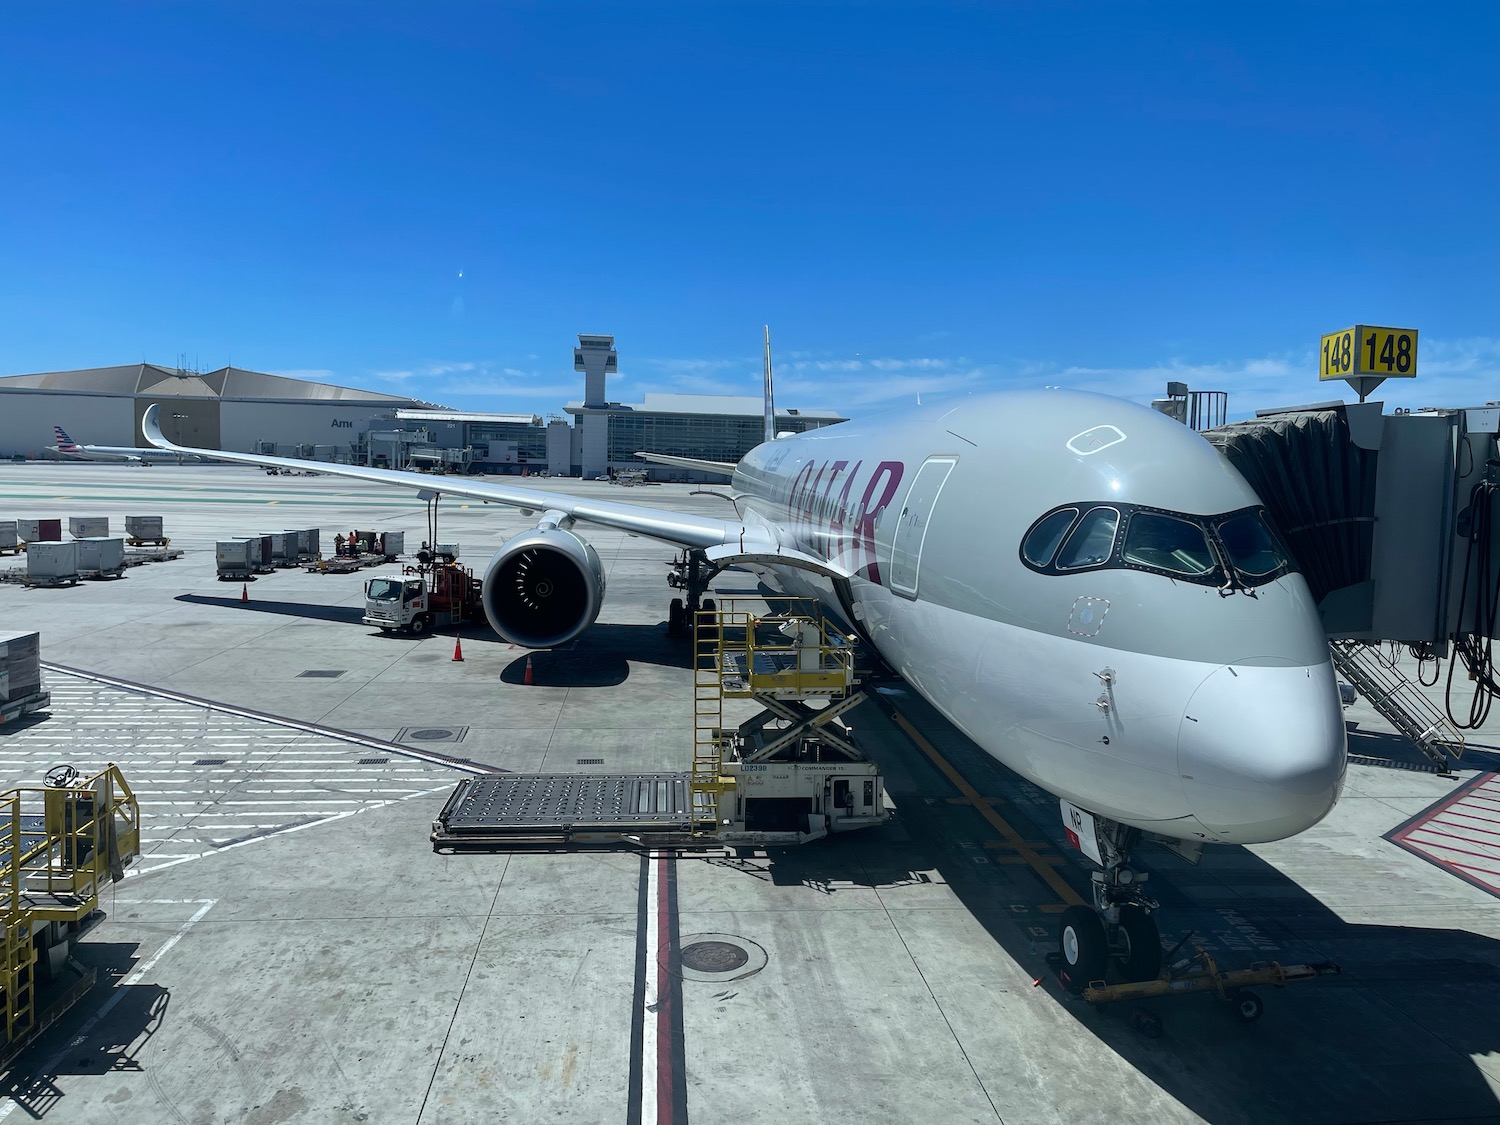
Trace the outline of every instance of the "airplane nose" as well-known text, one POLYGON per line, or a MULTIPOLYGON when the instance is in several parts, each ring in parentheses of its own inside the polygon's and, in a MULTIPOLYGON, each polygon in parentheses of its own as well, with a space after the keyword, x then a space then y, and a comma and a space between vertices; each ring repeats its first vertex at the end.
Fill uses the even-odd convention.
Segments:
POLYGON ((1283 839, 1313 826, 1331 810, 1341 791, 1346 767, 1346 734, 1332 665, 1300 666, 1283 660, 1221 666, 1196 689, 1185 711, 1179 735, 1179 770, 1188 803, 1202 826, 1223 842, 1254 843, 1283 839))

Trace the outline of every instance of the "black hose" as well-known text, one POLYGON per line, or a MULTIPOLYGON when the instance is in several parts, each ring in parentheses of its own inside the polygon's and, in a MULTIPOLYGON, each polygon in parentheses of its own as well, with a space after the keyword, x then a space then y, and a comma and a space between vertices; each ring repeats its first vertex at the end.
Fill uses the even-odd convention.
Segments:
MULTIPOLYGON (((1485 479, 1475 484, 1470 494, 1469 531, 1457 618, 1458 628, 1463 628, 1468 601, 1470 576, 1477 564, 1475 579, 1474 630, 1454 637, 1445 687, 1445 708, 1449 719, 1460 729, 1476 729, 1484 724, 1500 690, 1493 658, 1493 640, 1500 611, 1500 585, 1490 581, 1493 571, 1491 545, 1494 520, 1494 501, 1500 486, 1485 479), (1454 670, 1459 659, 1463 661, 1474 686, 1466 723, 1454 715, 1452 694, 1454 670)), ((1489 469, 1500 467, 1496 462, 1489 462, 1489 469)))

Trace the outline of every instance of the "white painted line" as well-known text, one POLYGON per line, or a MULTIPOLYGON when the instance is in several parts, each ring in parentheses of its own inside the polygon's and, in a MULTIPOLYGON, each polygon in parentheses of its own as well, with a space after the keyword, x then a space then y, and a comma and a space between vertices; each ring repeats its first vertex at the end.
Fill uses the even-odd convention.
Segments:
MULTIPOLYGON (((142 902, 153 902, 186 904, 196 902, 203 904, 154 954, 131 974, 116 985, 111 995, 93 1016, 84 1023, 74 1037, 41 1067, 42 1074, 54 1073, 66 1055, 83 1043, 96 1026, 109 1014, 125 995, 124 989, 139 982, 158 962, 172 948, 211 910, 218 899, 201 900, 136 900, 142 902)), ((0 1109, 0 1122, 8 1117, 19 1104, 15 1099, 8 1099, 0 1109)))
POLYGON ((658 1081, 657 1006, 659 993, 657 964, 659 957, 658 860, 652 852, 647 860, 645 952, 646 957, 641 1065, 641 1111, 639 1118, 643 1125, 654 1125, 658 1120, 658 1081))

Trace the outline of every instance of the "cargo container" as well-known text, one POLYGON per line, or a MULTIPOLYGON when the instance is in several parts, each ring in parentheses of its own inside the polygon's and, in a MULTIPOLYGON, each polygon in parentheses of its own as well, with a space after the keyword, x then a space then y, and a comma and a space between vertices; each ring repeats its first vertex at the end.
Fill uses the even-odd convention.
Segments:
POLYGON ((34 631, 13 631, 0 631, 0 723, 47 706, 50 702, 50 694, 42 690, 40 657, 39 634, 34 631))
POLYGON ((311 528, 306 530, 308 548, 310 557, 315 559, 320 557, 321 553, 320 544, 320 533, 318 528, 311 528))
POLYGON ((69 533, 74 539, 107 537, 109 533, 109 522, 107 517, 70 517, 68 521, 69 533))
POLYGON ((88 578, 119 577, 125 570, 124 539, 116 537, 88 537, 75 540, 79 576, 88 578))
POLYGON ((19 550, 19 539, 16 521, 10 520, 8 521, 0 521, 0 552, 7 552, 19 550))
POLYGON ((271 545, 271 554, 273 565, 280 567, 293 567, 297 565, 298 559, 298 537, 296 532, 269 533, 271 545))
POLYGON ((50 586, 75 584, 78 580, 77 541, 54 541, 40 540, 27 543, 27 582, 33 585, 50 586))
POLYGON ((396 531, 387 531, 382 535, 383 553, 387 561, 394 561, 404 553, 404 532, 396 531))
POLYGON ((250 560, 252 569, 258 573, 269 573, 274 570, 275 566, 270 536, 265 534, 236 537, 244 539, 251 543, 251 549, 250 560))
POLYGON ((251 577, 254 569, 252 562, 252 552, 259 549, 251 541, 243 538, 216 542, 216 568, 219 580, 244 579, 251 577))
POLYGON ((125 516, 125 525, 127 537, 132 540, 165 542, 162 516, 125 516))
POLYGON ((39 542, 53 542, 60 541, 62 537, 61 519, 21 519, 16 521, 19 539, 24 543, 39 542))

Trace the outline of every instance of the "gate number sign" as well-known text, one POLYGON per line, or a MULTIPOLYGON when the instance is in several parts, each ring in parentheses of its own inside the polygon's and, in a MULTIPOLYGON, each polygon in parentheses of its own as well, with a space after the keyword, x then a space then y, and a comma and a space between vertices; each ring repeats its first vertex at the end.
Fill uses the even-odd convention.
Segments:
POLYGON ((1322 336, 1320 350, 1320 380, 1342 379, 1361 376, 1392 377, 1414 377, 1417 372, 1417 353, 1418 331, 1411 329, 1358 325, 1352 328, 1322 336))

